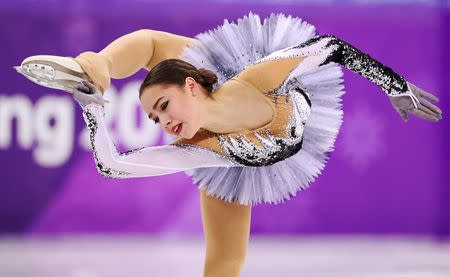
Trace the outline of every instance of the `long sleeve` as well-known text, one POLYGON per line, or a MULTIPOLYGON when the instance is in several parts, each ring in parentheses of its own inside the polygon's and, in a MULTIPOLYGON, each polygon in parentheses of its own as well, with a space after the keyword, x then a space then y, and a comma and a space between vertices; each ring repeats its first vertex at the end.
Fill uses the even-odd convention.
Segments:
POLYGON ((312 67, 327 64, 331 62, 335 62, 360 75, 379 86, 387 95, 394 97, 401 96, 410 96, 417 109, 419 101, 412 92, 406 80, 401 76, 388 67, 346 42, 333 35, 324 35, 314 37, 303 43, 279 50, 257 61, 256 63, 283 58, 304 57, 306 58, 300 62, 305 66, 299 66, 296 71, 307 70, 312 67))
POLYGON ((83 117, 87 125, 92 149, 97 169, 100 174, 106 177, 115 178, 128 178, 154 176, 168 174, 195 168, 210 167, 224 167, 237 166, 229 161, 213 152, 206 149, 179 147, 171 145, 138 148, 124 153, 119 152, 110 137, 104 119, 104 108, 96 104, 90 104, 83 107, 83 117))

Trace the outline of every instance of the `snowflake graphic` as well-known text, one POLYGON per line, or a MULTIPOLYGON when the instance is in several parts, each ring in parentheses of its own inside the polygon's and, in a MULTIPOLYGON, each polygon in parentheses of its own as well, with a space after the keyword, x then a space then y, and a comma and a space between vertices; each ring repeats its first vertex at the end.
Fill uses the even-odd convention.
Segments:
POLYGON ((367 105, 356 105, 358 108, 352 112, 345 113, 345 123, 343 127, 341 139, 344 159, 349 162, 354 170, 361 172, 367 170, 371 163, 372 163, 381 157, 385 151, 385 137, 384 135, 386 123, 381 117, 377 115, 377 111, 372 110, 370 106, 366 104, 367 105))

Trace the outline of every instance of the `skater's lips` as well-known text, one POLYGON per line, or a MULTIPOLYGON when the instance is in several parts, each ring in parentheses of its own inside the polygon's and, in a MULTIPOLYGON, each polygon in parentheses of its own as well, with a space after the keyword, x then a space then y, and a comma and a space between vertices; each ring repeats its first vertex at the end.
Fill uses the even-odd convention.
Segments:
POLYGON ((182 123, 178 123, 178 124, 172 127, 171 129, 173 133, 178 134, 179 134, 182 128, 182 123))

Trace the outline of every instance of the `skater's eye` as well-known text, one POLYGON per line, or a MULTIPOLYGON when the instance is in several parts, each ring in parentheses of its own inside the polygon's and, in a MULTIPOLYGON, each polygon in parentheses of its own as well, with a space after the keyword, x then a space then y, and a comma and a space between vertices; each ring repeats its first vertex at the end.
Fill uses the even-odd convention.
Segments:
MULTIPOLYGON (((160 107, 163 112, 166 108, 167 108, 168 104, 169 101, 167 101, 163 103, 160 107)), ((154 120, 155 124, 159 123, 159 119, 158 117, 154 120)))
POLYGON ((161 110, 163 111, 167 108, 169 101, 164 102, 161 106, 161 110))
MULTIPOLYGON (((169 102, 169 101, 167 101, 163 103, 160 107, 163 112, 167 107, 169 102)), ((148 118, 153 120, 155 123, 156 125, 159 121, 159 118, 153 119, 152 118, 152 113, 149 113, 148 116, 148 118)), ((155 103, 153 106, 153 109, 155 109, 158 103, 162 97, 160 97, 155 103)))
POLYGON ((151 113, 150 115, 149 113, 148 118, 154 121, 156 125, 159 121, 159 119, 157 116, 154 120, 151 116, 151 113))

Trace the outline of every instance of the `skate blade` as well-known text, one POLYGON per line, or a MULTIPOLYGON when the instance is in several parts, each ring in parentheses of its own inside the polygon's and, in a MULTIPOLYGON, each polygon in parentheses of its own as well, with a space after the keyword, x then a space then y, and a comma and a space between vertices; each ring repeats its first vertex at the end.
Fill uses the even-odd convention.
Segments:
MULTIPOLYGON (((22 66, 13 66, 13 67, 17 72, 36 84, 54 89, 62 90, 71 94, 73 93, 74 88, 70 86, 59 83, 56 82, 51 80, 51 76, 45 76, 45 77, 35 74, 29 70, 24 69, 22 66)), ((45 74, 40 74, 43 75, 45 74)))
MULTIPOLYGON (((50 88, 64 91, 72 95, 75 89, 73 86, 68 85, 58 82, 52 80, 52 75, 45 72, 41 72, 42 77, 34 73, 30 70, 24 69, 23 66, 13 66, 13 67, 17 72, 36 84, 50 88)), ((109 103, 109 101, 105 99, 104 98, 105 103, 109 103)), ((40 65, 36 65, 37 68, 40 65)), ((48 64, 46 67, 48 68, 48 64)))

